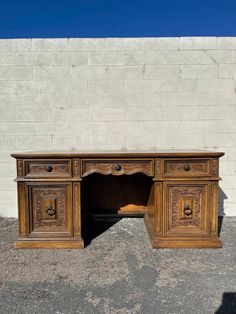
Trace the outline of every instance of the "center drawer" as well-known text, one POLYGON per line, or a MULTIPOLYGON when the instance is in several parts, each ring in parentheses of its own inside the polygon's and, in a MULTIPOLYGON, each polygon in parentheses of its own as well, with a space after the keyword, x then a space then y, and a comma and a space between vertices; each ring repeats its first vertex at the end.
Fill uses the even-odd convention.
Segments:
POLYGON ((205 158, 201 158, 193 159, 195 158, 185 159, 174 159, 170 158, 172 159, 165 159, 164 162, 164 177, 190 177, 207 176, 211 176, 210 167, 210 159, 205 158))
POLYGON ((154 176, 154 159, 98 159, 83 159, 82 162, 82 177, 88 176, 90 174, 95 173, 99 173, 105 175, 120 175, 124 174, 129 175, 136 173, 142 173, 149 176, 154 176))
POLYGON ((69 159, 58 160, 48 159, 37 159, 32 160, 25 160, 26 177, 35 178, 39 178, 41 177, 46 178, 54 177, 52 178, 59 177, 71 177, 71 160, 69 159))

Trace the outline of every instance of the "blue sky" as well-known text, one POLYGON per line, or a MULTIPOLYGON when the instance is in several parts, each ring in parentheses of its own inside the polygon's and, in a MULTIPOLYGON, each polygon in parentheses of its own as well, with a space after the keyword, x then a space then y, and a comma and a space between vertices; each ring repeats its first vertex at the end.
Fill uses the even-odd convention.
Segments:
POLYGON ((167 36, 236 36, 236 0, 66 0, 13 0, 0 0, 0 38, 74 37, 149 37, 156 36, 160 37, 167 36))

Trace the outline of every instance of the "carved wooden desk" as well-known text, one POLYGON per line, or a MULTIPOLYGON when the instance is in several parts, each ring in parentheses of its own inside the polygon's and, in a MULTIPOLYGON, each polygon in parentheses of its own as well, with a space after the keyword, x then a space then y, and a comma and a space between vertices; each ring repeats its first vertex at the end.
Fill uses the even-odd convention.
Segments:
POLYGON ((128 215, 143 214, 153 248, 186 248, 221 247, 222 243, 218 239, 218 205, 219 157, 225 154, 221 152, 197 151, 105 151, 35 152, 17 153, 10 155, 17 160, 17 175, 19 222, 19 237, 15 244, 17 248, 84 248, 83 234, 86 230, 86 222, 89 215, 98 214, 108 215, 112 213, 118 215, 128 215))

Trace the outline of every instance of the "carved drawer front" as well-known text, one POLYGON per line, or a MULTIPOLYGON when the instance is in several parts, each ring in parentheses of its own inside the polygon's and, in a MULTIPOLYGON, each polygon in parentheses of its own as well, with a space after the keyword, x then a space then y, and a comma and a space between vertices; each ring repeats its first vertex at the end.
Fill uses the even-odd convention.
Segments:
POLYGON ((175 236, 182 237, 189 236, 187 237, 195 236, 204 237, 210 235, 210 208, 209 204, 210 200, 210 186, 208 182, 182 183, 176 182, 170 183, 164 182, 164 224, 165 236, 175 236))
POLYGON ((71 183, 29 183, 28 187, 29 199, 29 215, 30 219, 29 228, 29 237, 68 237, 73 235, 72 212, 72 192, 71 183))
POLYGON ((164 162, 164 177, 186 177, 211 176, 210 165, 210 159, 201 159, 197 158, 199 159, 165 159, 164 162))
POLYGON ((45 177, 43 178, 58 177, 71 177, 71 159, 63 160, 42 159, 40 160, 26 160, 26 177, 34 178, 45 177))
POLYGON ((82 161, 82 176, 84 177, 90 174, 95 173, 99 173, 105 175, 110 175, 108 174, 116 175, 120 175, 124 174, 129 175, 136 173, 142 173, 149 176, 154 176, 154 159, 106 159, 102 160, 94 159, 86 159, 82 161))

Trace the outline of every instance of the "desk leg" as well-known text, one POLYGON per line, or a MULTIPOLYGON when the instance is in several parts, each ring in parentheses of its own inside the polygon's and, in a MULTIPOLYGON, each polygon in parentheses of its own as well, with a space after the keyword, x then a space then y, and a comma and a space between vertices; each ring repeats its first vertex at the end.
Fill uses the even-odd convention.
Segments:
POLYGON ((156 244, 157 239, 161 237, 163 233, 162 231, 163 219, 163 183, 161 182, 155 181, 152 186, 148 203, 147 209, 147 213, 144 217, 147 229, 151 242, 153 248, 157 248, 158 247, 156 244))
POLYGON ((80 249, 84 248, 84 242, 81 235, 81 183, 79 182, 74 182, 73 185, 73 212, 74 230, 74 238, 79 241, 81 245, 80 249))

